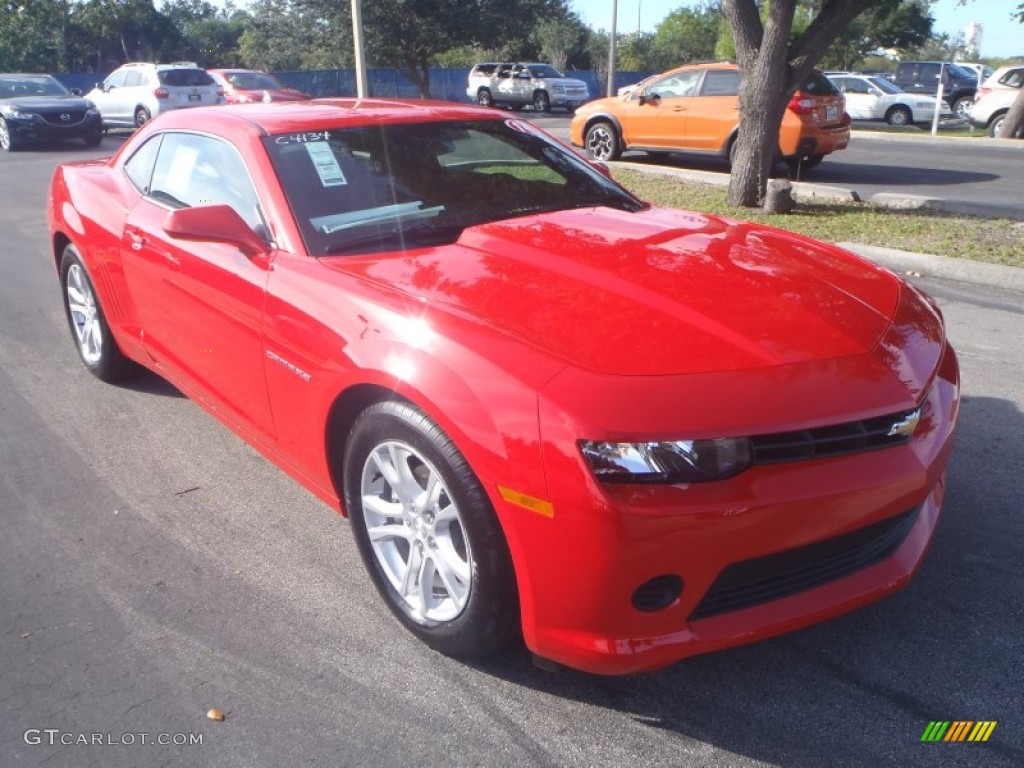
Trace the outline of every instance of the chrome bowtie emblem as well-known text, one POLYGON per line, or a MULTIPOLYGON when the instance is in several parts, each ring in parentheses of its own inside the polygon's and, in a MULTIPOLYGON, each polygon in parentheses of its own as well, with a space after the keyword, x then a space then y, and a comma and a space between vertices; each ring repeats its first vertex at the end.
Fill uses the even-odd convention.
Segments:
POLYGON ((921 418, 921 409, 919 408, 914 411, 906 415, 906 417, 900 421, 893 423, 888 433, 888 436, 911 436, 914 432, 921 418))
POLYGON ((72 116, 68 113, 63 113, 60 115, 60 119, 65 122, 70 121, 71 117, 72 116))

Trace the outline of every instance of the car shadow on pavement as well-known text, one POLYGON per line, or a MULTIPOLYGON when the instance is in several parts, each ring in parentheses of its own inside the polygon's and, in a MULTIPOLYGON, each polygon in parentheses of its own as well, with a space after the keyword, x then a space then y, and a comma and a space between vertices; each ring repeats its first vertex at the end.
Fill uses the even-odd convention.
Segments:
POLYGON ((119 387, 135 392, 173 398, 187 398, 184 394, 171 383, 157 374, 145 369, 140 369, 138 373, 118 382, 119 387))
POLYGON ((904 166, 839 163, 828 164, 827 161, 806 176, 805 181, 829 184, 856 185, 877 184, 880 178, 896 179, 901 188, 917 186, 925 187, 980 183, 999 179, 1000 175, 991 173, 904 166))
POLYGON ((945 506, 931 551, 909 587, 875 604, 820 625, 765 642, 686 660, 663 671, 629 677, 604 678, 571 671, 546 672, 531 666, 526 653, 476 666, 479 671, 555 695, 618 711, 655 733, 668 731, 688 741, 684 753, 700 753, 703 744, 749 759, 787 766, 865 766, 925 764, 1024 765, 1024 707, 1020 695, 1024 661, 1021 618, 1024 614, 1024 521, 1018 500, 1024 495, 1020 470, 1024 465, 1024 416, 1012 402, 984 396, 963 399, 956 449, 950 467, 945 506), (998 725, 987 743, 921 743, 921 737, 932 720, 996 720, 998 725))

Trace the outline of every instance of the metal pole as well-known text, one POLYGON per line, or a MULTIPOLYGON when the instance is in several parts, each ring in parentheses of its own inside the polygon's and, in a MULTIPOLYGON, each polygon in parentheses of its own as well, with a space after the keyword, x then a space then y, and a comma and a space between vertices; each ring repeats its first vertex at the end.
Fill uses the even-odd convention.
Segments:
POLYGON ((609 42, 609 53, 607 83, 607 96, 611 97, 615 95, 615 89, 614 85, 616 61, 617 14, 617 0, 613 0, 612 7, 612 15, 611 30, 609 42))
POLYGON ((941 106, 944 94, 944 81, 945 67, 944 62, 940 64, 939 80, 936 93, 931 133, 932 137, 937 135, 941 106))
POLYGON ((368 96, 367 90, 367 76, 364 52, 363 33, 361 14, 361 0, 351 0, 351 7, 353 30, 353 39, 357 93, 358 98, 364 98, 368 96))

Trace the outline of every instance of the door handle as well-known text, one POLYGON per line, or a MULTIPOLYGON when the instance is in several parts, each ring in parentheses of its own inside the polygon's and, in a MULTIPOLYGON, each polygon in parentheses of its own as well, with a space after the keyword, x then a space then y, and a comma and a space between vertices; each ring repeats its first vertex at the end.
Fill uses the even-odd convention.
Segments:
POLYGON ((132 251, 141 251, 147 242, 147 239, 139 233, 129 231, 128 234, 131 244, 132 251))

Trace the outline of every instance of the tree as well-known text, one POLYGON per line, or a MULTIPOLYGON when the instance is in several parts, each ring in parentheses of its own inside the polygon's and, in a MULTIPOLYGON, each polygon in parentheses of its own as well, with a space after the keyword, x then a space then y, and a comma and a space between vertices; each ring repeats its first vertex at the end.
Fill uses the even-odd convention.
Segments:
MULTIPOLYGON (((1021 88, 1005 117, 1000 127, 998 138, 1024 138, 1024 88, 1021 88)), ((1013 14, 1017 21, 1024 24, 1024 3, 1021 3, 1013 14)))
POLYGON ((534 28, 533 39, 543 60, 561 70, 565 70, 570 58, 579 53, 584 47, 588 29, 574 12, 563 18, 542 19, 534 28))
POLYGON ((880 49, 891 49, 904 50, 916 48, 926 43, 931 36, 934 20, 929 12, 926 0, 882 0, 878 7, 869 10, 851 22, 830 47, 821 62, 823 68, 854 69, 870 54, 880 49))
POLYGON ((66 5, 55 0, 0 0, 0 71, 50 71, 62 68, 64 47, 63 32, 65 19, 66 5))
POLYGON ((652 50, 652 60, 649 68, 658 71, 671 68, 692 62, 715 58, 715 52, 720 26, 723 16, 720 2, 699 3, 695 8, 679 8, 668 15, 656 28, 652 50))
POLYGON ((779 131, 788 100, 809 75, 828 47, 848 25, 864 11, 878 4, 881 0, 823 0, 804 31, 793 36, 797 0, 773 0, 768 6, 766 19, 763 24, 756 0, 724 0, 724 12, 730 23, 741 73, 740 94, 740 125, 728 195, 729 202, 734 205, 752 207, 763 204, 770 171, 775 162, 779 131))

